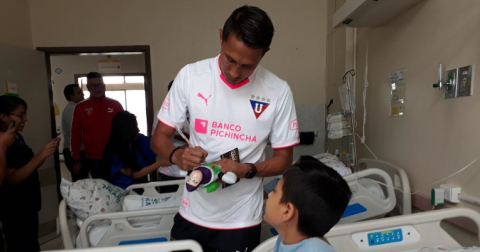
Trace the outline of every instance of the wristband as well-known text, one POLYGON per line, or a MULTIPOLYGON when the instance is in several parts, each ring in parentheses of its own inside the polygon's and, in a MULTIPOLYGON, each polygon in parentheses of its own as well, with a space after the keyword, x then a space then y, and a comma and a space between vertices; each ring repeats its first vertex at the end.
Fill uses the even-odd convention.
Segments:
POLYGON ((176 165, 173 161, 173 159, 172 161, 173 155, 177 150, 185 148, 183 146, 179 146, 175 148, 174 148, 171 153, 169 157, 169 162, 174 165, 176 165))

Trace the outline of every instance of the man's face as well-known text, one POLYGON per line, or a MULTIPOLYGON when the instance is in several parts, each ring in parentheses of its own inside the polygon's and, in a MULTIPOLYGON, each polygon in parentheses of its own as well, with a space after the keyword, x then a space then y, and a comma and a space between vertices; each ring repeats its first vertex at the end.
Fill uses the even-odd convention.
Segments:
POLYGON ((282 219, 282 212, 283 214, 285 204, 280 202, 283 195, 283 191, 282 190, 284 182, 284 179, 281 179, 277 184, 274 189, 273 191, 268 194, 268 199, 266 203, 266 205, 264 217, 265 221, 275 228, 279 226, 280 223, 281 225, 282 219))
POLYGON ((70 101, 75 102, 73 103, 77 103, 84 100, 84 95, 82 89, 79 87, 74 87, 74 94, 72 95, 70 95, 70 101))
POLYGON ((92 78, 94 79, 89 79, 87 82, 87 88, 90 93, 90 96, 94 98, 101 98, 105 97, 105 92, 106 90, 105 85, 103 81, 103 78, 92 78))
POLYGON ((254 71, 268 49, 254 49, 249 47, 240 40, 238 40, 235 34, 230 34, 227 41, 223 41, 222 37, 223 33, 220 29, 221 55, 219 61, 222 73, 228 83, 233 84, 237 84, 248 78, 254 71))

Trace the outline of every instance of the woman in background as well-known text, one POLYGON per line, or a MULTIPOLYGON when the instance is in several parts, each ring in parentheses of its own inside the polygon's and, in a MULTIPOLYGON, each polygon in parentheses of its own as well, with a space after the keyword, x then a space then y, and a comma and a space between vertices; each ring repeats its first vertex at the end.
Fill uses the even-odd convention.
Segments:
POLYGON ((147 175, 155 171, 161 166, 169 165, 168 161, 162 160, 156 161, 157 155, 150 149, 150 138, 139 133, 138 125, 135 116, 127 111, 117 113, 113 118, 111 126, 111 133, 104 151, 104 160, 105 164, 110 170, 109 182, 124 189, 129 186, 136 183, 143 183, 148 182, 147 175))
POLYGON ((7 251, 35 252, 40 250, 38 239, 38 212, 41 207, 40 185, 37 170, 45 162, 46 158, 53 154, 58 149, 59 138, 56 138, 47 143, 36 155, 26 143, 22 136, 18 132, 22 132, 27 121, 27 103, 22 99, 17 97, 2 95, 0 98, 0 130, 5 133, 13 121, 17 133, 13 142, 6 150, 6 176, 0 188, 0 219, 2 223, 2 227, 7 245, 7 251))

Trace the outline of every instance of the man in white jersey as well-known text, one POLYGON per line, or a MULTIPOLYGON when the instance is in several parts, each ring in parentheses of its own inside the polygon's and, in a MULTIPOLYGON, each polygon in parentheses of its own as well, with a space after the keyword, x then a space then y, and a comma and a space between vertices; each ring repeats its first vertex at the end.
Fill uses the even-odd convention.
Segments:
POLYGON ((273 25, 267 14, 259 8, 250 6, 242 6, 231 14, 220 33, 221 54, 216 57, 187 65, 179 72, 170 91, 167 95, 158 116, 159 123, 152 138, 152 148, 160 156, 167 158, 183 170, 191 170, 204 162, 214 162, 220 165, 222 173, 233 172, 241 179, 237 183, 208 194, 204 188, 199 188, 194 192, 185 192, 171 234, 173 240, 194 239, 200 243, 204 251, 250 251, 259 244, 263 202, 262 177, 280 175, 292 162, 293 146, 299 142, 297 121, 292 94, 287 83, 259 65, 260 61, 269 49, 274 31, 273 25), (171 140, 176 127, 181 126, 186 119, 187 110, 190 116, 190 140, 194 146, 186 148, 175 147, 171 140), (225 158, 221 159, 221 155, 237 148, 240 162, 225 158), (274 150, 273 158, 265 159, 265 147, 269 141, 274 150))

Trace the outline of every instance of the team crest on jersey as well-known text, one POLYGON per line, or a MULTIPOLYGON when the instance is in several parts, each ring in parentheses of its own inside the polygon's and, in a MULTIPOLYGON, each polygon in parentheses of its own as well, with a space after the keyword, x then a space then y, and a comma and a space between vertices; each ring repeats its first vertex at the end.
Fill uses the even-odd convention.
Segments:
POLYGON ((270 104, 270 99, 268 98, 252 95, 251 96, 250 102, 255 116, 258 119, 261 115, 268 107, 270 104))
POLYGON ((93 112, 93 108, 86 108, 85 111, 89 117, 90 116, 91 116, 93 112))

